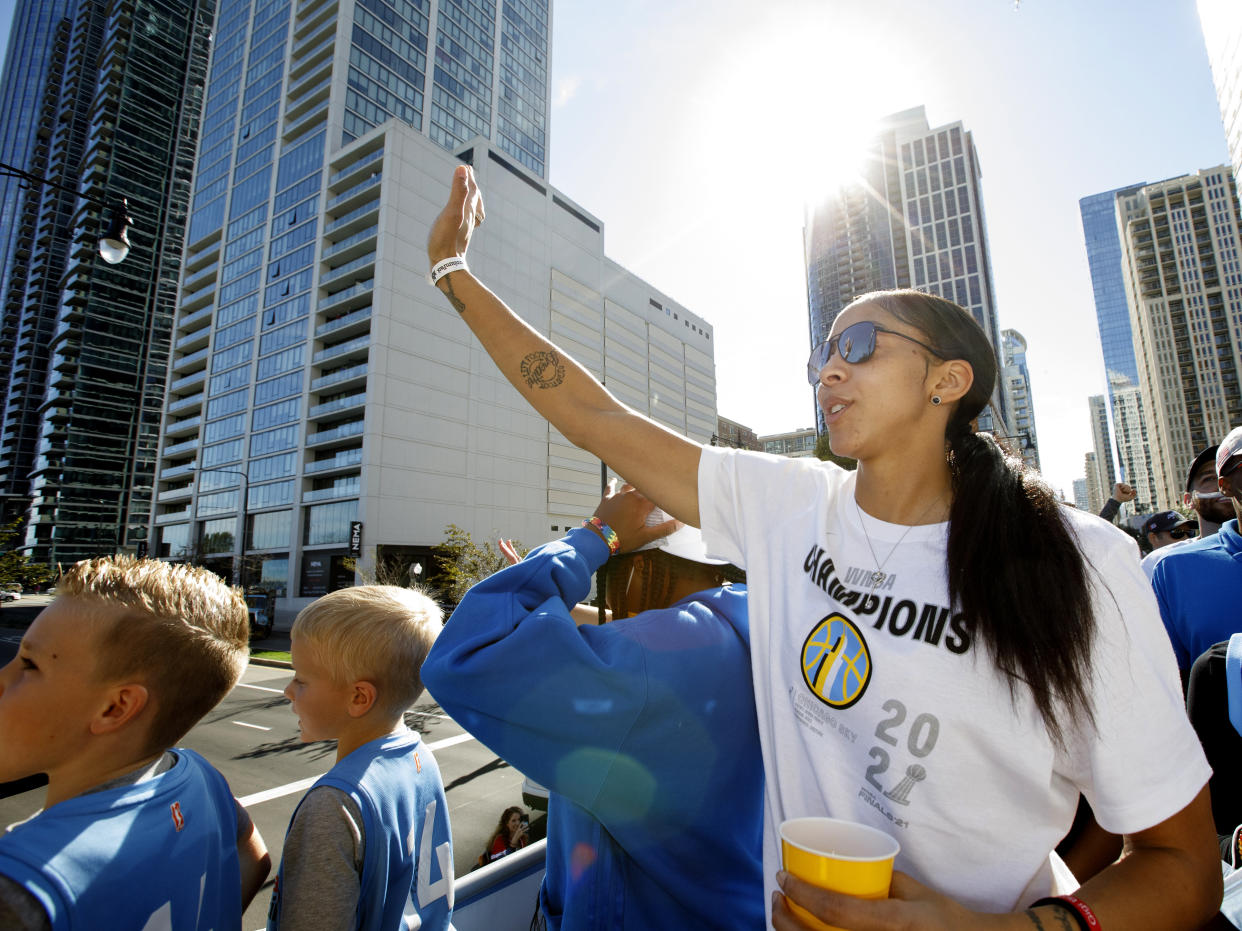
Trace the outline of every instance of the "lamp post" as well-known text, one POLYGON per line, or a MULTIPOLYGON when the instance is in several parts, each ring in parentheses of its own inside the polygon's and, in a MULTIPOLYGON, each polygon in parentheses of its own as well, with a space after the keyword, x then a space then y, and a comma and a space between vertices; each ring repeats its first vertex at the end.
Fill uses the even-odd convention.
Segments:
POLYGON ((75 195, 101 211, 111 209, 111 218, 97 245, 98 253, 105 262, 115 265, 124 260, 131 249, 128 233, 132 220, 128 213, 127 199, 123 198, 109 205, 83 194, 77 189, 28 172, 20 168, 0 162, 0 177, 16 178, 28 185, 48 186, 75 195))
POLYGON ((191 471, 196 473, 213 472, 238 475, 242 478, 239 511, 241 523, 240 534, 236 535, 237 541, 237 570, 236 577, 240 586, 245 590, 245 539, 248 511, 248 484, 249 480, 247 472, 239 469, 219 468, 211 467, 205 468, 195 466, 191 471))

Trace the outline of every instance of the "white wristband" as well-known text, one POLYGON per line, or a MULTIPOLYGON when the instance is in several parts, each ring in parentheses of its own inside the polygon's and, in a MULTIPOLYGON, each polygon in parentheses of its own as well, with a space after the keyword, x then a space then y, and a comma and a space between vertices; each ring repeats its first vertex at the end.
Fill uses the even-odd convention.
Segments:
POLYGON ((452 256, 436 263, 431 269, 427 279, 430 284, 435 286, 440 279, 454 271, 463 270, 468 270, 466 261, 463 256, 452 256))

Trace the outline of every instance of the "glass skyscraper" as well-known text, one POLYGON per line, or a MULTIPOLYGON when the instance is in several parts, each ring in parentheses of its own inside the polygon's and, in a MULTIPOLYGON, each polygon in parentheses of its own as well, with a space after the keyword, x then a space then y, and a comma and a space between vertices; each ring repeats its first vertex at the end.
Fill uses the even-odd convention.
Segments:
POLYGON ((169 340, 215 0, 77 0, 66 5, 49 43, 32 54, 46 56, 47 75, 39 94, 38 126, 30 168, 80 195, 50 187, 29 191, 16 231, 4 304, 5 330, 15 341, 5 400, 3 446, 5 486, 31 496, 26 545, 39 561, 63 562, 142 546, 147 534, 169 340), (108 266, 96 255, 95 242, 107 218, 90 202, 127 200, 135 222, 130 255, 121 265, 108 266))
MULTIPOLYGON (((874 140, 860 179, 844 185, 809 212, 804 237, 808 290, 810 342, 813 347, 826 337, 838 312, 856 296, 877 289, 913 288, 944 297, 969 310, 982 327, 993 345, 1000 370, 1000 341, 980 185, 981 169, 971 133, 958 122, 931 129, 922 106, 887 117, 874 140)), ((994 422, 988 409, 980 417, 980 428, 1007 433, 1008 402, 999 385, 992 402, 1000 417, 994 422)))

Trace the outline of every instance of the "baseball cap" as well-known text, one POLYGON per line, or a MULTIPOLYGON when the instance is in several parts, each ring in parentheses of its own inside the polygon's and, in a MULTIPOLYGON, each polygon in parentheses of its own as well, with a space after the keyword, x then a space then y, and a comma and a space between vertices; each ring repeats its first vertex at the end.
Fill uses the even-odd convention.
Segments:
POLYGON ((1242 455, 1242 426, 1234 428, 1221 442, 1216 454, 1216 471, 1218 478, 1231 467, 1236 464, 1231 461, 1242 455))
POLYGON ((1180 512, 1169 510, 1170 511, 1159 512, 1149 517, 1143 525, 1142 532, 1144 536, 1150 533, 1166 532, 1180 527, 1189 525, 1197 528, 1198 522, 1185 518, 1180 512))
MULTIPOLYGON (((698 563, 710 565, 725 565, 727 561, 708 557, 706 547, 699 529, 684 525, 673 533, 640 547, 637 551, 650 550, 661 550, 670 554, 698 563)), ((661 524, 670 519, 670 515, 658 508, 653 508, 644 524, 649 527, 661 524)))
POLYGON ((1212 445, 1203 449, 1195 458, 1188 470, 1186 478, 1186 492, 1189 493, 1193 491, 1193 482, 1195 474, 1206 464, 1214 464, 1215 457, 1218 449, 1218 445, 1212 445))

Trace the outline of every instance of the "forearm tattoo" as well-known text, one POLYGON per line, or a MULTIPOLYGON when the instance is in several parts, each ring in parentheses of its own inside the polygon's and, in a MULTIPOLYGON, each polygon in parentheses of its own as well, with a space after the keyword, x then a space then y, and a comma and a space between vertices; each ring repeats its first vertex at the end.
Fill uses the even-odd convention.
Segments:
MULTIPOLYGON (((1077 925, 1072 919, 1070 915, 1063 910, 1059 909, 1052 915, 1056 920, 1054 931, 1076 931, 1077 925)), ((1047 927, 1034 912, 1029 910, 1024 913, 1030 920, 1035 928, 1044 931, 1047 927)))
POLYGON ((456 296, 453 290, 451 275, 446 276, 442 279, 446 287, 445 293, 454 309, 460 314, 464 313, 466 306, 464 302, 456 296))
POLYGON ((520 373, 529 387, 544 389, 557 387, 563 382, 565 375, 565 366, 555 351, 538 351, 529 354, 522 359, 520 366, 520 373))

